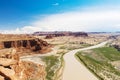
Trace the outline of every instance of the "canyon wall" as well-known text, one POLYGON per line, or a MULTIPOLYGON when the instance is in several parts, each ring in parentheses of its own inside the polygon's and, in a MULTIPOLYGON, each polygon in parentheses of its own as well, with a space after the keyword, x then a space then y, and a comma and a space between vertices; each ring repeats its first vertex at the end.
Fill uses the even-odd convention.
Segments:
POLYGON ((45 52, 49 52, 51 49, 51 45, 47 43, 47 42, 37 38, 31 36, 23 35, 14 35, 10 34, 12 35, 1 34, 0 37, 0 80, 45 80, 46 74, 45 65, 44 65, 40 63, 36 63, 32 61, 24 60, 20 59, 21 56, 23 56, 35 54, 42 54, 42 52, 45 53, 45 52))
POLYGON ((30 39, 26 40, 22 39, 24 40, 18 40, 8 41, 4 41, 0 42, 0 49, 9 48, 14 48, 18 49, 23 48, 28 49, 34 51, 38 51, 43 49, 44 48, 49 46, 49 44, 47 42, 40 39, 34 38, 36 39, 30 39))

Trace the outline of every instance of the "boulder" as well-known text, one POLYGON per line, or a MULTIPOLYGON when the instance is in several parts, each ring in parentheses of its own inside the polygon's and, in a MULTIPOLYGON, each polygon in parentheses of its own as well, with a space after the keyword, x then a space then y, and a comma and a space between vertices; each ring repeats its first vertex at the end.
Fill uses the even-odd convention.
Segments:
POLYGON ((5 68, 2 66, 0 66, 0 75, 4 77, 5 80, 18 80, 15 75, 15 74, 14 70, 6 68, 5 68))
POLYGON ((0 65, 3 66, 9 66, 17 63, 17 61, 16 60, 4 58, 0 58, 0 65))

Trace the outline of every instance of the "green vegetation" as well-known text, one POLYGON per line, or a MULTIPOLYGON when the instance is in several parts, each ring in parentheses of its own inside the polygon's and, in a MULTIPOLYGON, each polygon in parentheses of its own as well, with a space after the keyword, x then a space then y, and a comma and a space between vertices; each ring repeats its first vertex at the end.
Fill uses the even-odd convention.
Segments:
POLYGON ((42 57, 42 59, 46 64, 46 69, 47 75, 46 76, 46 80, 57 80, 57 79, 59 75, 58 71, 59 73, 59 71, 63 66, 63 54, 62 53, 58 55, 56 55, 46 56, 42 57), (57 74, 58 72, 58 76, 57 74))
POLYGON ((94 49, 95 52, 99 54, 101 54, 106 58, 111 61, 113 61, 120 60, 120 52, 116 49, 112 47, 104 47, 102 48, 94 49))
POLYGON ((98 77, 99 77, 100 80, 120 80, 120 70, 117 70, 111 63, 114 61, 119 61, 120 59, 120 52, 115 49, 116 48, 110 47, 103 47, 101 48, 97 48, 92 50, 80 52, 79 51, 76 55, 77 59, 78 59, 92 72, 98 77))

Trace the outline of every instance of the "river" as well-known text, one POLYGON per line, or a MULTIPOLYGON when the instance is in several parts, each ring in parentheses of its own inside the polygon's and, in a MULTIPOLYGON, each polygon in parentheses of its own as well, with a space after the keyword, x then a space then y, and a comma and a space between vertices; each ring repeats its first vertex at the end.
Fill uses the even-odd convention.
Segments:
POLYGON ((99 44, 85 48, 73 50, 69 52, 64 55, 65 66, 63 74, 63 80, 98 80, 98 78, 92 73, 81 63, 75 58, 75 53, 77 53, 79 51, 87 50, 96 48, 104 46, 108 41, 104 41, 106 42, 103 42, 99 44))

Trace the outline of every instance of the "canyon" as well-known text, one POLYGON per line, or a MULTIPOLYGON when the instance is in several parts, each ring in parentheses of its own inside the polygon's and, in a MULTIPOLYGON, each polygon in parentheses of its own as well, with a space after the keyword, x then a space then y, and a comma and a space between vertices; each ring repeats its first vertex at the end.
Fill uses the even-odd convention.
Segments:
POLYGON ((1 34, 0 37, 0 80, 31 80, 29 79, 34 80, 32 79, 37 80, 45 80, 46 74, 45 67, 46 66, 39 63, 37 63, 30 61, 20 59, 20 57, 28 55, 39 54, 41 54, 51 51, 50 49, 51 45, 47 43, 47 42, 37 38, 26 35, 7 35, 1 34))
MULTIPOLYGON (((65 53, 68 53, 72 51, 73 50, 80 49, 94 45, 96 45, 106 40, 107 40, 108 35, 93 34, 89 34, 81 32, 77 32, 69 34, 67 33, 63 33, 67 35, 58 35, 54 36, 50 34, 40 36, 31 34, 14 34, 16 35, 10 34, 0 34, 0 80, 60 80, 65 79, 68 75, 65 78, 63 73, 64 63, 63 59, 66 55, 65 53), (64 78, 62 78, 62 73, 63 75, 64 78), (64 54, 64 57, 63 56, 64 54)), ((72 59, 69 56, 68 60, 70 59, 74 61, 75 59, 76 58, 72 59)), ((65 65, 67 65, 66 60, 65 58, 65 65)), ((79 64, 76 59, 76 62, 74 62, 79 64)), ((73 54, 72 57, 74 57, 73 54)), ((67 54, 70 55, 72 54, 67 54)), ((77 67, 76 70, 78 69, 77 67)), ((65 68, 66 70, 66 67, 65 68)))

